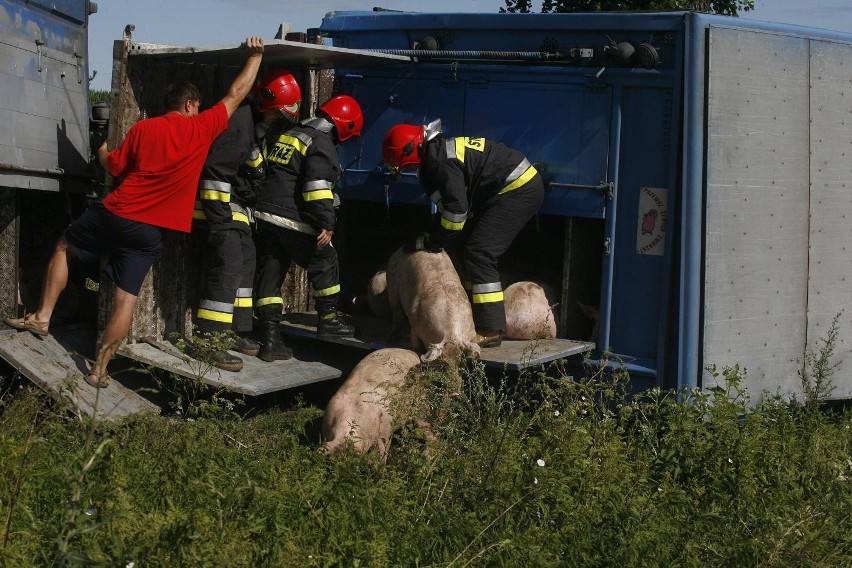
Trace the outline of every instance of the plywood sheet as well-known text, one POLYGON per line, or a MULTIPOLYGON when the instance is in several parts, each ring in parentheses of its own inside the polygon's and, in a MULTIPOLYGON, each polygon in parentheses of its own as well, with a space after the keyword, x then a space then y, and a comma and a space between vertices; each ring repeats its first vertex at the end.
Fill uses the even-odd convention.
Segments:
POLYGON ((99 420, 110 420, 138 413, 160 413, 160 408, 135 392, 125 387, 114 377, 108 388, 98 389, 86 384, 82 377, 88 368, 84 357, 76 352, 68 352, 54 336, 38 337, 29 332, 4 331, 0 336, 0 356, 16 368, 21 373, 37 385, 67 401, 74 412, 87 415, 99 420))
MULTIPOLYGON (((595 348, 595 343, 558 338, 532 341, 516 340, 504 340, 500 346, 482 350, 481 360, 486 367, 502 368, 517 370, 584 353, 595 348)), ((312 338, 322 341, 361 348, 367 350, 374 350, 389 347, 401 347, 410 348, 410 344, 393 343, 389 341, 390 329, 390 320, 364 315, 355 316, 354 321, 359 335, 354 338, 337 338, 322 340, 316 338, 316 312, 285 314, 282 323, 282 331, 293 336, 312 338)))
POLYGON ((244 367, 240 372, 225 371, 214 367, 210 367, 199 361, 177 356, 145 343, 126 344, 119 350, 119 354, 145 364, 165 370, 187 378, 198 378, 205 384, 245 395, 255 396, 337 378, 343 374, 341 370, 318 361, 303 361, 296 358, 285 361, 265 362, 253 357, 233 353, 243 359, 244 367))

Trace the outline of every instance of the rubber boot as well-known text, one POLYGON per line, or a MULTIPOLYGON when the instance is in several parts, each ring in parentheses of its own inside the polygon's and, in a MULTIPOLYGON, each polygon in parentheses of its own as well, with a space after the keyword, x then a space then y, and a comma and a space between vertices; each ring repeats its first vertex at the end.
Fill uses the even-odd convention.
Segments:
POLYGON ((267 362, 279 360, 287 360, 293 357, 293 353, 292 349, 285 345, 281 339, 279 323, 274 321, 265 321, 260 323, 262 336, 260 343, 260 350, 256 356, 260 359, 267 362))
POLYGON ((224 350, 206 353, 197 351, 192 343, 187 343, 185 350, 186 355, 205 363, 211 364, 219 369, 236 372, 240 371, 243 367, 243 363, 242 359, 224 350))
POLYGON ((258 355, 261 347, 259 343, 243 335, 237 334, 234 345, 233 350, 246 355, 253 356, 258 355))
POLYGON ((355 329, 353 325, 344 321, 340 314, 336 312, 330 312, 330 313, 318 316, 317 333, 317 338, 324 339, 339 337, 349 338, 355 336, 355 329))

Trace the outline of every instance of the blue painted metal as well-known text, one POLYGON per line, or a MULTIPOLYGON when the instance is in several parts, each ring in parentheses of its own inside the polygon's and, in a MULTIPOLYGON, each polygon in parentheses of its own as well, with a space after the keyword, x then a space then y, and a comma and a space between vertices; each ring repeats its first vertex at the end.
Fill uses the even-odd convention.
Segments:
POLYGON ((706 92, 707 56, 705 45, 708 27, 716 25, 850 42, 849 34, 685 12, 565 14, 420 14, 381 12, 334 12, 324 19, 321 32, 338 47, 399 52, 418 48, 428 36, 437 39, 444 53, 408 64, 377 67, 367 75, 339 69, 340 87, 363 103, 366 122, 360 145, 341 148, 342 163, 357 162, 339 187, 342 198, 426 204, 415 177, 392 182, 381 167, 380 142, 388 127, 399 122, 422 124, 441 117, 447 135, 483 136, 499 140, 525 153, 540 169, 548 187, 541 214, 602 220, 610 253, 602 260, 599 347, 612 345, 618 356, 631 363, 631 372, 661 386, 694 387, 700 384, 702 361, 706 92), (668 198, 666 241, 661 255, 636 252, 641 188, 665 188, 668 198), (652 69, 619 65, 604 54, 608 46, 624 41, 655 46, 660 63, 652 69), (528 56, 535 51, 548 54, 540 62, 528 56), (613 184, 613 196, 597 188, 613 184), (481 51, 500 56, 477 57, 481 51))

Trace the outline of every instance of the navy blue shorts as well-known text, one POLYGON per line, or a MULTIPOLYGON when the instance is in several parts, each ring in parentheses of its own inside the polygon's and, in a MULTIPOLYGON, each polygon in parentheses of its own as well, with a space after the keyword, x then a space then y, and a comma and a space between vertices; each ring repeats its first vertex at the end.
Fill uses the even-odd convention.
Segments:
POLYGON ((139 293, 144 279, 153 263, 163 248, 164 239, 163 228, 130 220, 114 215, 99 203, 90 207, 65 230, 65 238, 78 259, 87 263, 95 262, 108 255, 106 271, 117 287, 135 296, 139 293))

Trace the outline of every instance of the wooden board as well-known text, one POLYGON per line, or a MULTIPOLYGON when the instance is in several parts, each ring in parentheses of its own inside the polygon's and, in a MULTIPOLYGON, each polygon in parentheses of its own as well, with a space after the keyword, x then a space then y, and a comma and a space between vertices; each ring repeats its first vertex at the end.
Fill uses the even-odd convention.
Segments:
MULTIPOLYGON (((504 340, 500 347, 483 349, 481 359, 486 367, 502 368, 517 370, 532 366, 583 353, 595 349, 595 343, 558 338, 541 340, 504 340)), ((403 347, 410 348, 410 344, 397 344, 389 342, 390 328, 390 321, 370 315, 357 315, 353 317, 358 332, 356 338, 335 338, 322 341, 373 350, 389 347, 403 347)), ((286 313, 281 324, 283 333, 299 337, 316 338, 316 313, 286 313)))
POLYGON ((18 332, 14 330, 4 330, 0 335, 0 356, 35 384, 65 400, 76 413, 90 416, 97 420, 110 420, 138 413, 160 413, 160 408, 137 393, 127 388, 114 376, 108 388, 98 389, 87 384, 82 378, 89 365, 79 351, 66 349, 54 336, 38 337, 29 332, 18 332))
POLYGON ((124 344, 119 350, 119 354, 145 364, 155 367, 189 378, 199 378, 205 384, 245 395, 255 396, 323 381, 338 378, 343 374, 341 370, 318 361, 306 361, 295 358, 285 361, 265 362, 255 357, 232 353, 243 359, 244 367, 238 373, 207 366, 199 361, 189 359, 189 361, 145 343, 124 344))

